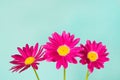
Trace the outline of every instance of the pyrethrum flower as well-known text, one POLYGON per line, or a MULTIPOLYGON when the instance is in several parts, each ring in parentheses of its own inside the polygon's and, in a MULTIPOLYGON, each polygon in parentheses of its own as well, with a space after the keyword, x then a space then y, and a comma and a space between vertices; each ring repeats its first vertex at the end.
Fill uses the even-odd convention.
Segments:
POLYGON ((64 30, 61 35, 56 32, 53 33, 51 38, 50 36, 49 38, 49 42, 46 43, 46 45, 44 45, 44 47, 46 51, 45 54, 46 52, 45 56, 47 61, 54 62, 56 62, 56 68, 59 69, 62 65, 64 68, 65 70, 68 66, 68 62, 71 63, 72 63, 76 64, 77 62, 77 60, 75 58, 77 55, 79 51, 79 47, 76 47, 76 46, 80 40, 81 39, 77 38, 75 39, 73 34, 71 35, 70 33, 66 33, 64 30))
POLYGON ((15 65, 10 69, 14 72, 16 71, 17 73, 17 71, 21 72, 27 69, 31 66, 36 70, 38 69, 38 67, 39 61, 40 61, 44 60, 43 56, 44 52, 43 51, 43 47, 41 46, 39 50, 38 47, 38 43, 35 43, 37 44, 33 47, 34 46, 29 46, 27 43, 26 46, 22 48, 18 47, 17 50, 18 50, 20 54, 17 54, 10 56, 15 59, 10 62, 11 63, 15 65))
POLYGON ((106 46, 101 43, 103 42, 96 43, 96 41, 91 42, 90 40, 87 40, 85 45, 80 44, 82 45, 80 46, 81 48, 81 52, 80 50, 81 57, 80 55, 81 58, 80 63, 84 64, 88 64, 88 66, 87 66, 89 70, 90 73, 92 73, 94 69, 94 68, 101 69, 99 68, 104 68, 104 63, 108 61, 109 61, 109 57, 108 59, 107 56, 109 53, 107 51, 106 46))

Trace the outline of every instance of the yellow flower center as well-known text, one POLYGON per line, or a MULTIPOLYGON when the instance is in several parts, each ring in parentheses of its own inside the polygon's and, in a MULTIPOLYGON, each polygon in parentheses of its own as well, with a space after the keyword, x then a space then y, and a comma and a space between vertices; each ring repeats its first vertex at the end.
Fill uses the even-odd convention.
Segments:
POLYGON ((87 56, 88 59, 92 62, 96 61, 98 58, 98 54, 96 52, 92 51, 90 51, 87 56))
POLYGON ((35 58, 33 57, 28 57, 29 58, 26 58, 24 63, 26 64, 24 65, 31 65, 35 60, 35 58))
POLYGON ((58 54, 61 56, 65 56, 70 52, 70 48, 68 46, 64 45, 60 46, 59 46, 57 50, 58 54))

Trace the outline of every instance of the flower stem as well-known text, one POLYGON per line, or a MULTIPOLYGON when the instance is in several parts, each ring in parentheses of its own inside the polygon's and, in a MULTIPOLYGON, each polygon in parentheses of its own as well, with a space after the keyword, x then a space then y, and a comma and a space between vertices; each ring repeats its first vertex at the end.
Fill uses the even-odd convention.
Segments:
POLYGON ((35 69, 32 67, 36 76, 37 80, 41 80, 40 79, 35 69))
POLYGON ((88 80, 89 74, 90 76, 89 70, 87 70, 85 80, 88 80))
POLYGON ((64 67, 63 77, 64 75, 63 80, 66 80, 66 69, 64 67))

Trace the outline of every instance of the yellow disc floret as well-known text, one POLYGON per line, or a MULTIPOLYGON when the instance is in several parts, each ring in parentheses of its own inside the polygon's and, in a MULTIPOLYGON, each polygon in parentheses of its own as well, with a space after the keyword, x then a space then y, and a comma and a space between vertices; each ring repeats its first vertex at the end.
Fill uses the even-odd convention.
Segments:
POLYGON ((24 63, 27 65, 31 65, 35 60, 35 58, 33 57, 29 57, 25 59, 24 63))
POLYGON ((68 53, 69 55, 70 49, 67 45, 62 45, 58 47, 57 51, 60 56, 66 56, 68 53))
POLYGON ((96 61, 98 58, 98 54, 96 52, 92 51, 91 51, 87 54, 87 58, 92 62, 96 61))

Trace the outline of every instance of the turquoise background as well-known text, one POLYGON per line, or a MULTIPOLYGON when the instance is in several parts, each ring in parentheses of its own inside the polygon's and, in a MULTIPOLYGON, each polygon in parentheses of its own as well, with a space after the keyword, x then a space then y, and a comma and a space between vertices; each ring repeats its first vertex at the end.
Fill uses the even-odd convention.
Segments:
MULTIPOLYGON (((18 53, 17 49, 15 49, 19 46, 21 47, 23 46, 27 43, 31 45, 34 45, 37 41, 41 44, 45 44, 46 41, 48 41, 48 36, 49 36, 55 31, 56 31, 60 33, 64 30, 71 33, 76 35, 76 37, 80 37, 81 39, 80 43, 84 43, 88 39, 92 40, 101 41, 106 45, 110 54, 109 56, 110 58, 110 62, 106 63, 105 64, 105 68, 100 70, 94 70, 93 74, 90 75, 89 80, 120 80, 120 61, 119 57, 120 55, 120 4, 120 0, 0 0, 0 79, 3 80, 36 80, 36 78, 31 67, 27 70, 19 74, 20 73, 12 73, 12 72, 8 70, 13 66, 8 62, 12 60, 11 55, 18 53)), ((63 69, 56 70, 55 65, 55 63, 49 63, 45 61, 39 65, 39 68, 38 73, 41 79, 42 80, 63 80, 63 69)), ((85 75, 87 67, 80 64, 75 65, 71 64, 69 64, 69 68, 67 70, 67 80, 84 80, 85 75)))

